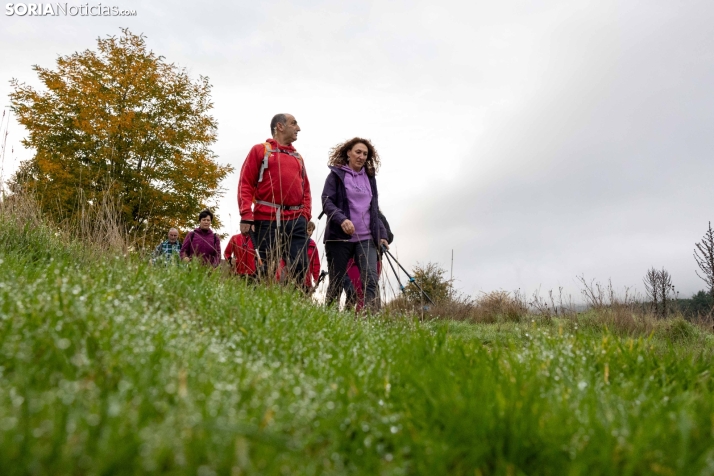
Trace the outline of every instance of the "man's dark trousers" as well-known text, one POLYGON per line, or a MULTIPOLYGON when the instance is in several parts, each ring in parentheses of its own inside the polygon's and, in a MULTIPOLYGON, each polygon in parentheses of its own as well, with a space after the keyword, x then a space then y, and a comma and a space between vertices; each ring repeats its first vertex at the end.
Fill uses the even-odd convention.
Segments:
POLYGON ((262 276, 267 276, 268 271, 279 265, 280 259, 284 260, 291 280, 295 281, 300 287, 304 287, 305 279, 305 274, 307 270, 307 245, 308 241, 307 228, 307 219, 303 216, 293 220, 282 220, 279 228, 276 221, 264 220, 255 221, 255 233, 258 244, 258 248, 263 264, 259 271, 262 276), (268 263, 272 263, 270 269, 268 263))

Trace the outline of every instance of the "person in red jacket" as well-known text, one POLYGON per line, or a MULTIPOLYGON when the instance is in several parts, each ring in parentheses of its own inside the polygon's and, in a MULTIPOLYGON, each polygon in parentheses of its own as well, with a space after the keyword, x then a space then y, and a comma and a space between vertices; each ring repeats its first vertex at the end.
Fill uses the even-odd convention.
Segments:
POLYGON ((230 263, 235 259, 234 267, 234 271, 236 275, 247 277, 255 277, 256 271, 256 253, 252 241, 249 236, 241 233, 232 236, 224 252, 225 259, 230 263))
POLYGON ((308 289, 313 289, 319 278, 321 264, 320 263, 319 253, 315 242, 311 237, 316 227, 314 223, 310 221, 307 227, 308 237, 308 247, 307 251, 308 265, 308 272, 306 273, 305 284, 308 289))
POLYGON ((269 263, 272 270, 277 269, 281 258, 287 262, 291 280, 304 286, 307 263, 307 224, 311 217, 311 199, 310 186, 303 160, 292 145, 300 130, 295 117, 289 114, 276 114, 270 123, 272 138, 263 143, 255 145, 248 154, 242 166, 239 180, 237 197, 241 217, 240 232, 245 235, 253 233, 262 264, 258 271, 259 275, 268 276, 269 263))

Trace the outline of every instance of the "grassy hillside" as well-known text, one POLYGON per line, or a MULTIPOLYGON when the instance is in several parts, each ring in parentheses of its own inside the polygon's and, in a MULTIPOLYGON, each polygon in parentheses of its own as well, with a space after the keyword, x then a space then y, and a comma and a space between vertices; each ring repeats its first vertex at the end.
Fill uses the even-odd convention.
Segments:
POLYGON ((566 322, 480 325, 442 322, 427 325, 395 318, 365 320, 317 307, 300 296, 278 289, 253 288, 195 267, 154 268, 131 257, 109 257, 57 238, 44 226, 27 226, 5 218, 0 224, 0 466, 3 474, 484 474, 714 474, 714 390, 710 336, 679 320, 658 334, 639 339, 623 338, 566 322))

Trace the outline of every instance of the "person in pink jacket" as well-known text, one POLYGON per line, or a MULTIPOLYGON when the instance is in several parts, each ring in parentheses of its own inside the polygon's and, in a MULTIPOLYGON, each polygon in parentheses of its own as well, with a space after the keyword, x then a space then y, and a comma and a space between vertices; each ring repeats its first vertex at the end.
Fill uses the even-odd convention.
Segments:
POLYGON ((200 212, 199 217, 199 227, 187 234, 181 248, 180 255, 183 261, 188 262, 195 258, 200 258, 203 263, 209 264, 215 268, 220 264, 221 256, 221 251, 220 240, 211 228, 213 217, 213 213, 207 209, 200 212))

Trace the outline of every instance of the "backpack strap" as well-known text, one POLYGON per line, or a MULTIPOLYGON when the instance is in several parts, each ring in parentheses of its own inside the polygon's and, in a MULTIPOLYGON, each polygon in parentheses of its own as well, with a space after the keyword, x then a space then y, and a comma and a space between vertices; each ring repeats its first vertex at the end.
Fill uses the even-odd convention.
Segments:
POLYGON ((258 183, 262 182, 263 178, 264 172, 268 167, 268 161, 271 154, 276 153, 283 153, 294 157, 301 163, 302 169, 303 183, 306 174, 304 162, 300 154, 296 151, 291 151, 283 149, 279 147, 273 150, 268 142, 264 142, 264 155, 259 172, 258 183))
POLYGON ((264 171, 268 168, 268 160, 270 156, 274 151, 270 149, 270 145, 267 141, 264 144, 264 157, 259 172, 258 183, 262 182, 263 178, 264 171))

